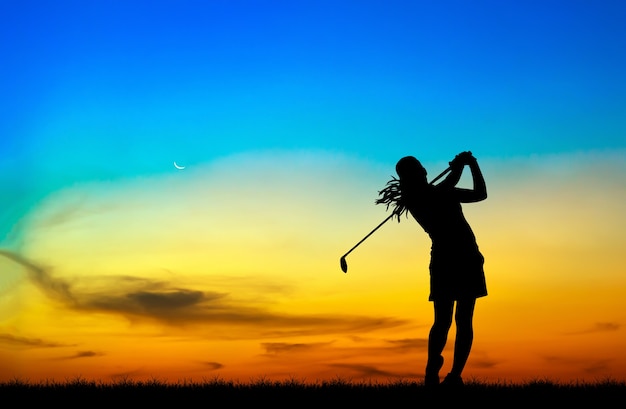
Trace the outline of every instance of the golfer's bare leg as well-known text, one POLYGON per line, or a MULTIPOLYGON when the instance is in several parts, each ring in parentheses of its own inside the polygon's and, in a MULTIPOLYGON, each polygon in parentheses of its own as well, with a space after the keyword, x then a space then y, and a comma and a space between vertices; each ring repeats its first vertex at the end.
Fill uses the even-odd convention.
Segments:
POLYGON ((431 384, 435 384, 439 382, 439 371, 443 364, 442 352, 446 344, 449 330, 452 322, 454 301, 434 301, 434 322, 429 333, 428 350, 428 361, 426 367, 426 377, 425 382, 431 384))
POLYGON ((473 341, 473 323, 472 325, 475 303, 476 299, 466 299, 457 301, 455 316, 456 330, 456 336, 454 350, 454 355, 452 368, 450 374, 460 377, 464 368, 470 353, 473 341))

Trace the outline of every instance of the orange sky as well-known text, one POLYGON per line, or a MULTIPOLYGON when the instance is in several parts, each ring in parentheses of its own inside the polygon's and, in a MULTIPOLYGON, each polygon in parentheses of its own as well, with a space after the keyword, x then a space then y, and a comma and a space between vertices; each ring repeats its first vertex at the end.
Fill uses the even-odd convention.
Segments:
MULTIPOLYGON (((13 232, 19 244, 0 252, 0 379, 64 379, 81 376, 103 380, 155 378, 171 380, 224 378, 245 381, 261 377, 276 379, 291 377, 311 381, 340 377, 351 380, 422 378, 425 363, 427 337, 432 318, 432 305, 427 301, 429 240, 413 219, 388 223, 348 256, 349 273, 341 273, 338 258, 387 216, 384 207, 374 205, 377 193, 393 173, 394 166, 323 152, 267 153, 233 156, 198 167, 151 177, 76 185, 50 195, 20 221, 13 232)), ((475 342, 464 376, 481 379, 521 381, 538 378, 562 380, 626 379, 625 324, 626 257, 625 252, 626 153, 618 151, 495 160, 479 157, 490 194, 485 202, 463 206, 484 254, 489 295, 478 301, 475 314, 475 342)), ((446 167, 446 163, 426 163, 431 178, 446 167)), ((445 356, 444 374, 451 364, 452 330, 445 356)))

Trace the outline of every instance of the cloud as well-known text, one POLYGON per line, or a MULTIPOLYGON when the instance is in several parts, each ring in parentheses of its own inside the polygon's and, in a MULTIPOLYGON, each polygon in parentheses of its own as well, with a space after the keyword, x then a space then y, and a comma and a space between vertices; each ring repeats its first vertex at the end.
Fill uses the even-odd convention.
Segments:
POLYGON ((79 352, 73 357, 77 358, 92 357, 97 356, 101 356, 104 354, 91 351, 82 351, 80 352, 79 352))
POLYGON ((288 314, 273 312, 266 308, 250 306, 244 302, 235 300, 226 293, 205 291, 174 287, 167 282, 127 276, 118 277, 114 276, 100 278, 99 291, 72 291, 72 287, 67 281, 54 277, 45 269, 12 252, 0 249, 0 255, 8 258, 23 266, 30 272, 29 277, 47 295, 57 300, 63 301, 67 308, 84 311, 117 314, 133 319, 142 319, 154 321, 169 325, 190 325, 209 326, 217 324, 242 326, 256 329, 255 336, 290 336, 296 333, 301 334, 356 333, 403 325, 407 321, 388 317, 371 317, 343 315, 288 314), (265 329, 272 328, 271 332, 265 329))
MULTIPOLYGON (((367 346, 347 347, 342 350, 347 351, 360 351, 361 354, 376 355, 403 354, 424 351, 428 349, 428 338, 403 338, 405 339, 391 340, 383 340, 382 343, 378 342, 374 345, 371 343, 377 341, 369 341, 367 346)), ((357 338, 356 343, 360 344, 366 341, 357 338)))
MULTIPOLYGON (((295 359, 310 358, 315 357, 315 360, 329 362, 346 361, 351 362, 355 360, 370 359, 382 359, 392 361, 397 361, 399 356, 400 361, 404 362, 406 358, 403 354, 415 354, 411 357, 427 351, 427 339, 402 339, 398 340, 376 340, 357 342, 355 346, 337 344, 336 341, 303 343, 274 342, 260 343, 265 352, 263 356, 267 358, 287 365, 295 359)), ((344 367, 336 366, 344 369, 348 368, 366 373, 371 376, 375 376, 375 370, 367 366, 344 367)), ((404 373, 385 373, 384 376, 414 376, 414 374, 404 373)))
POLYGON ((224 366, 223 364, 216 362, 201 362, 201 363, 206 369, 213 370, 217 370, 223 368, 224 366))
POLYGON ((612 332, 620 330, 620 324, 609 322, 598 322, 588 329, 577 331, 566 333, 569 335, 579 335, 595 333, 612 332))
POLYGON ((227 294, 214 292, 202 292, 194 290, 175 288, 166 288, 168 284, 163 284, 163 289, 159 291, 143 291, 110 295, 100 294, 76 297, 79 301, 78 308, 97 312, 118 313, 131 318, 140 318, 153 320, 170 325, 194 325, 207 326, 219 324, 258 328, 259 335, 268 337, 287 336, 296 333, 309 335, 326 333, 371 331, 377 329, 402 325, 406 321, 390 318, 302 314, 290 314, 273 312, 265 308, 246 305, 246 303, 235 300, 227 294), (271 332, 265 329, 272 328, 271 332))
POLYGON ((409 378, 422 377, 423 374, 408 372, 397 372, 379 369, 379 368, 373 365, 361 364, 352 364, 348 363, 344 364, 339 363, 328 365, 333 368, 346 369, 354 372, 356 377, 361 378, 374 378, 378 377, 401 378, 409 378))
POLYGON ((273 355, 287 353, 308 353, 325 347, 332 344, 332 342, 308 343, 287 343, 279 342, 277 343, 261 343, 262 348, 265 350, 266 354, 273 355))
POLYGON ((124 382, 129 380, 135 377, 146 375, 146 372, 142 369, 136 369, 136 370, 120 372, 111 374, 110 377, 114 380, 118 381, 119 382, 124 382))
POLYGON ((129 294, 128 298, 136 303, 142 308, 148 311, 155 310, 175 310, 184 308, 195 305, 206 299, 213 298, 218 298, 223 295, 217 294, 214 297, 206 295, 199 291, 185 290, 178 289, 173 291, 165 292, 153 292, 143 291, 136 293, 129 294))
POLYGON ((608 359, 602 359, 600 360, 595 360, 583 366, 583 371, 590 374, 595 374, 607 371, 610 367, 609 363, 612 361, 608 359))
POLYGON ((428 345, 428 339, 422 338, 411 338, 409 339, 391 340, 387 340, 386 343, 390 345, 390 349, 394 351, 403 353, 412 351, 417 350, 423 350, 427 349, 428 345))
POLYGON ((176 288, 170 288, 169 284, 161 282, 151 282, 147 280, 140 280, 149 289, 125 292, 123 287, 117 294, 111 293, 109 287, 109 293, 85 294, 77 297, 79 300, 77 308, 88 311, 118 313, 130 317, 151 319, 172 324, 181 324, 198 321, 214 319, 218 320, 219 299, 225 297, 225 294, 205 292, 195 290, 176 288))
POLYGON ((596 323, 594 327, 595 330, 598 331, 602 332, 609 331, 617 331, 620 327, 620 325, 615 323, 605 322, 603 323, 596 323))
POLYGON ((545 356, 543 359, 551 365, 558 364, 579 369, 584 373, 593 374, 600 372, 606 372, 610 367, 610 363, 614 360, 608 359, 595 359, 591 358, 587 359, 550 355, 552 356, 545 356))
POLYGON ((392 317, 375 317, 342 315, 305 315, 296 320, 290 320, 294 323, 289 327, 276 330, 264 331, 262 335, 269 338, 282 337, 294 337, 327 334, 361 334, 367 332, 396 327, 403 326, 409 323, 409 320, 392 317))
POLYGON ((32 338, 16 336, 11 334, 3 333, 0 336, 0 343, 24 347, 41 348, 54 348, 61 347, 74 346, 72 345, 64 344, 53 342, 43 340, 39 338, 32 338))
POLYGON ((75 301, 70 291, 70 287, 69 283, 61 279, 55 278, 50 275, 47 270, 35 264, 18 254, 10 251, 0 249, 0 256, 3 256, 26 268, 30 279, 34 283, 50 297, 67 303, 71 303, 75 301))
POLYGON ((490 369, 495 367, 499 365, 499 362, 489 359, 478 357, 474 357, 473 355, 471 362, 473 367, 485 369, 490 369))
POLYGON ((95 357, 104 356, 104 354, 102 353, 91 351, 79 351, 73 355, 65 357, 59 358, 57 359, 64 360, 71 360, 78 359, 95 357))

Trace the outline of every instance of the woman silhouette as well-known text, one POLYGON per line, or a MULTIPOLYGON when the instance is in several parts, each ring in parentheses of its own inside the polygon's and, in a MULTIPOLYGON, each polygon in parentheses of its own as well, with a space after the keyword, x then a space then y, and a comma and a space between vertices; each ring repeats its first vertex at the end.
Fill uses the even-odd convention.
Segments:
POLYGON ((434 304, 434 322, 429 333, 428 358, 425 374, 425 385, 439 385, 439 372, 444 362, 442 354, 452 322, 454 306, 456 302, 454 316, 457 329, 452 367, 442 384, 457 386, 463 385, 462 372, 469 356, 473 340, 472 321, 476 299, 487 295, 483 265, 484 259, 479 249, 473 232, 463 215, 461 204, 486 200, 487 194, 484 178, 476 160, 470 152, 462 152, 450 162, 450 173, 439 185, 432 185, 427 182, 427 172, 415 157, 407 156, 398 161, 396 168, 399 179, 393 179, 380 193, 384 196, 375 203, 393 204, 398 218, 408 211, 431 238, 430 283, 429 299, 434 304), (466 164, 472 173, 473 190, 456 187, 466 164))

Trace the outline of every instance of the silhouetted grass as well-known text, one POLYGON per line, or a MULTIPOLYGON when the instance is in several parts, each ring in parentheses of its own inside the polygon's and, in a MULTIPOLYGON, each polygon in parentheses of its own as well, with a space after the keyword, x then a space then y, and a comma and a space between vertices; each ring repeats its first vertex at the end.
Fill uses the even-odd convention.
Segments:
POLYGON ((626 385, 624 381, 605 380, 592 383, 558 383, 547 380, 535 380, 524 383, 466 381, 464 388, 454 389, 442 387, 428 389, 421 382, 399 381, 386 383, 372 382, 353 382, 339 379, 309 383, 293 379, 284 381, 271 381, 264 378, 245 383, 217 379, 201 382, 183 380, 175 383, 166 382, 155 379, 147 381, 135 381, 127 379, 109 383, 88 380, 79 377, 63 382, 49 381, 34 383, 18 380, 0 383, 0 394, 5 402, 18 402, 22 405, 59 403, 65 406, 78 406, 112 404, 153 404, 200 405, 223 407, 226 402, 230 408, 242 405, 270 405, 274 407, 294 407, 324 405, 332 407, 362 405, 369 407, 379 405, 386 407, 440 404, 456 405, 460 402, 488 406, 531 404, 540 407, 555 405, 562 407, 567 404, 619 407, 626 407, 626 385))

